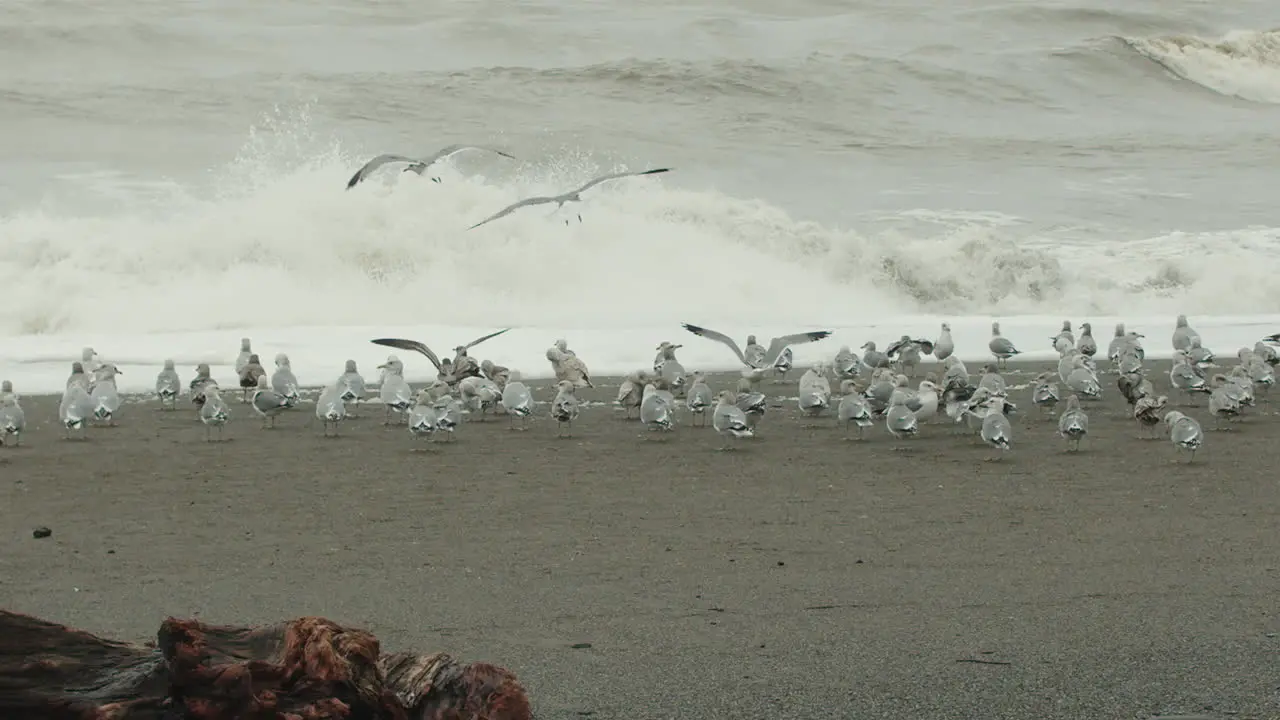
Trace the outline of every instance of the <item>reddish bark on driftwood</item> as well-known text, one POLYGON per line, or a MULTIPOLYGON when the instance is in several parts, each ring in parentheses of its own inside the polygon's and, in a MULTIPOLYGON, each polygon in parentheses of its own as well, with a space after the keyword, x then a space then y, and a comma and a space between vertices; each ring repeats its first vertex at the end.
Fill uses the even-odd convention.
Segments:
POLYGON ((153 647, 113 641, 28 616, 0 611, 0 719, 22 720, 530 720, 532 715, 525 691, 509 670, 484 663, 460 664, 446 654, 420 655, 399 653, 382 656, 377 638, 362 630, 346 628, 322 618, 306 617, 272 626, 252 628, 207 625, 194 620, 166 619, 153 647))

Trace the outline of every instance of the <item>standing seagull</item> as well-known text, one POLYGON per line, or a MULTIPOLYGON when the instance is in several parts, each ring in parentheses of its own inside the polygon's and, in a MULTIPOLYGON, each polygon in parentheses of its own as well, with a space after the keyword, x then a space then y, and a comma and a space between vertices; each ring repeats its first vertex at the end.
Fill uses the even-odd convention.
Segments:
MULTIPOLYGON (((732 350, 745 367, 742 375, 755 383, 761 379, 765 370, 773 366, 783 352, 792 345, 814 342, 825 338, 831 335, 831 331, 822 330, 789 335, 773 338, 763 355, 753 352, 750 359, 735 341, 722 333, 701 327, 685 323, 681 325, 691 333, 723 344, 732 350)), ((754 345, 754 336, 749 336, 748 341, 749 345, 754 345)))
MULTIPOLYGON (((412 171, 422 176, 427 168, 436 162, 461 151, 470 149, 487 151, 511 159, 517 159, 511 154, 492 148, 482 146, 455 144, 442 148, 432 155, 422 158, 413 158, 401 155, 391 154, 383 154, 375 157, 362 166, 350 179, 347 185, 348 190, 364 180, 373 172, 382 166, 391 163, 401 162, 409 164, 404 171, 412 171)), ((439 183, 441 178, 431 177, 433 181, 439 183)))
POLYGON ((162 371, 157 375, 155 388, 162 407, 169 410, 176 409, 176 402, 181 390, 181 381, 175 369, 174 359, 165 359, 162 371))
POLYGON ((10 392, 0 397, 0 446, 5 446, 8 436, 13 436, 16 446, 21 446, 21 435, 25 428, 25 413, 18 403, 17 396, 10 392))
POLYGON ((316 402, 316 417, 322 421, 325 437, 338 437, 337 429, 339 424, 346 416, 345 404, 341 397, 343 388, 338 381, 323 390, 316 402), (333 428, 333 434, 330 436, 330 424, 333 428))
POLYGON ((579 411, 579 401, 575 394, 576 386, 572 381, 562 380, 557 383, 558 392, 552 403, 551 413, 557 422, 558 436, 564 437, 572 434, 572 423, 577 418, 579 411))
MULTIPOLYGON (((576 189, 557 196, 542 196, 527 198, 512 204, 491 216, 468 228, 473 229, 482 225, 510 214, 516 210, 523 207, 544 204, 555 203, 558 209, 568 202, 581 202, 580 194, 601 183, 611 180, 627 177, 649 175, 669 172, 671 168, 659 168, 645 171, 615 173, 596 178, 576 189)), ((581 223, 581 214, 578 218, 581 223)))
POLYGON ((948 323, 942 323, 940 335, 934 345, 934 356, 936 360, 940 362, 944 361, 954 353, 955 346, 950 327, 948 323))
POLYGON ((1081 441, 1088 431, 1088 416, 1080 407, 1080 400, 1078 396, 1073 394, 1068 397, 1067 406, 1059 419, 1059 433, 1068 442, 1070 451, 1078 451, 1081 441))
MULTIPOLYGON (((453 373, 452 362, 449 363, 449 370, 447 371, 436 354, 426 344, 414 340, 391 338, 372 339, 372 343, 416 352, 425 356, 437 370, 440 378, 451 385, 456 384, 460 379, 453 373)), ((508 328, 482 336, 465 345, 459 346, 454 350, 461 356, 465 356, 465 351, 470 349, 487 340, 508 332, 511 328, 508 328)))
POLYGON ((509 379, 505 387, 501 391, 501 402, 509 418, 510 425, 514 430, 514 421, 516 417, 520 418, 520 430, 527 430, 528 419, 532 413, 534 402, 529 387, 522 382, 522 377, 518 371, 510 371, 509 379))
POLYGON ((256 389, 251 399, 252 409, 263 418, 263 428, 275 428, 275 418, 286 409, 290 407, 290 403, 286 397, 271 388, 268 378, 264 375, 258 376, 256 389))
MULTIPOLYGON (((752 438, 754 434, 748 424, 746 414, 735 404, 736 398, 735 393, 728 391, 721 391, 719 395, 718 403, 713 414, 713 426, 716 431, 723 436, 731 435, 735 438, 752 438)), ((732 445, 726 445, 719 448, 723 450, 731 449, 732 445)))
POLYGON ((1013 343, 1001 335, 1000 326, 999 322, 992 322, 992 336, 989 342, 989 349, 997 359, 997 368, 1002 362, 1007 366, 1008 359, 1020 353, 1013 343))
POLYGON ((1200 425, 1196 420, 1177 411, 1169 411, 1164 418, 1164 423, 1170 427, 1170 441, 1174 444, 1176 451, 1175 462, 1183 449, 1190 451, 1188 465, 1194 460, 1194 455, 1204 442, 1204 434, 1200 425))

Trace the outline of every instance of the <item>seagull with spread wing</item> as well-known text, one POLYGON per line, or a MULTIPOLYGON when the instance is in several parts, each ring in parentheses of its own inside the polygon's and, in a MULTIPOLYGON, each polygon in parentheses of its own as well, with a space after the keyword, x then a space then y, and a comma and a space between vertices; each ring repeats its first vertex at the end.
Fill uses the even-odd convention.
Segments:
MULTIPOLYGON (((671 168, 659 168, 644 171, 615 173, 595 178, 577 189, 555 196, 543 196, 527 198, 512 204, 491 216, 468 228, 472 229, 508 215, 521 208, 535 205, 555 203, 558 209, 568 202, 581 202, 580 194, 591 188, 607 181, 627 177, 649 175, 669 172, 671 168)), ((581 223, 581 214, 578 218, 581 223)))
MULTIPOLYGON (((467 363, 457 363, 446 360, 444 365, 439 358, 428 346, 421 342, 407 339, 385 338, 371 340, 372 343, 420 353, 426 357, 436 368, 440 378, 450 385, 455 385, 463 378, 457 376, 457 371, 462 369, 454 366, 467 363)), ((467 350, 487 340, 507 332, 511 328, 507 328, 483 336, 474 340, 467 344, 456 348, 459 358, 471 359, 465 354, 467 350)), ((475 374, 479 375, 478 369, 475 374)))
MULTIPOLYGON (((394 154, 383 154, 375 157, 362 166, 350 179, 346 189, 350 189, 365 179, 373 172, 384 165, 392 163, 408 163, 405 172, 411 171, 421 175, 425 172, 427 168, 436 162, 464 150, 481 150, 491 152, 510 159, 517 159, 512 155, 490 147, 473 145, 455 144, 441 149, 429 156, 422 158, 416 158, 394 154)), ((431 177, 434 182, 441 182, 440 177, 431 177)))
MULTIPOLYGON (((768 370, 772 368, 778 359, 790 346, 822 340, 830 335, 831 331, 822 330, 788 335, 771 339, 769 346, 761 352, 754 350, 749 358, 735 341, 722 333, 705 328, 685 323, 683 327, 693 334, 722 343, 734 352, 743 365, 742 376, 751 382, 753 386, 758 384, 768 370)), ((755 336, 751 335, 747 340, 749 349, 760 348, 755 343, 755 336)))

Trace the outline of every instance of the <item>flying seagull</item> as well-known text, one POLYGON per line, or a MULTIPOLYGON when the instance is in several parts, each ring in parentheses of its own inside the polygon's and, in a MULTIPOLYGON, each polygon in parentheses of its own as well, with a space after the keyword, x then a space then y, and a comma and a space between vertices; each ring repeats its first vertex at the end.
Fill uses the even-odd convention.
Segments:
MULTIPOLYGON (((497 213, 468 228, 473 229, 482 225, 510 214, 519 208, 542 204, 556 203, 558 209, 568 202, 581 202, 580 194, 597 185, 607 181, 626 177, 657 174, 669 172, 671 168, 660 168, 644 171, 614 173, 596 178, 576 189, 560 195, 535 197, 527 198, 510 205, 497 213)), ((581 222, 581 215, 577 217, 581 222)))
MULTIPOLYGON (((455 383, 458 379, 453 376, 452 362, 447 366, 443 364, 438 357, 428 346, 421 342, 407 339, 385 338, 371 340, 372 343, 420 353, 426 357, 436 368, 440 377, 451 384, 455 383)), ((469 349, 487 340, 507 332, 510 328, 488 334, 476 339, 464 346, 460 346, 465 350, 469 349)))
MULTIPOLYGON (((427 167, 442 159, 461 151, 470 149, 487 151, 515 160, 515 156, 493 148, 482 146, 456 144, 442 148, 435 153, 425 158, 415 158, 393 154, 382 154, 370 160, 351 177, 347 185, 347 189, 351 189, 380 167, 389 163, 400 162, 409 164, 403 171, 412 171, 420 175, 424 173, 427 167)), ((440 182, 439 178, 433 176, 432 181, 440 182)))
POLYGON ((732 350, 745 367, 742 372, 743 377, 748 378, 753 384, 758 382, 767 368, 773 367, 779 358, 790 346, 818 341, 830 336, 831 331, 815 331, 795 334, 772 338, 767 349, 756 344, 756 335, 747 336, 747 348, 745 352, 733 339, 722 333, 683 322, 682 326, 691 333, 723 344, 732 350))

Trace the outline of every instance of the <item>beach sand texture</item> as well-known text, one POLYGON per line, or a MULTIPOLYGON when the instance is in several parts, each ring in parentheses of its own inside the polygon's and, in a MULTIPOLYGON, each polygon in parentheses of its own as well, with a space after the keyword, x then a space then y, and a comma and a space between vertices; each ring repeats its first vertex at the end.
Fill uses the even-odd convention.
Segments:
MULTIPOLYGON (((385 428, 377 404, 326 441, 307 403, 268 430, 228 391, 234 416, 223 443, 208 443, 185 397, 176 412, 158 412, 154 402, 126 404, 116 428, 92 428, 87 442, 65 442, 55 422, 57 398, 23 398, 31 428, 22 448, 0 448, 0 606, 111 636, 142 640, 168 615, 244 625, 316 614, 373 631, 389 650, 442 651, 511 668, 527 687, 540 718, 1145 718, 1161 715, 1280 718, 1277 619, 1280 493, 1273 470, 1280 422, 1268 401, 1230 431, 1214 432, 1202 397, 1190 411, 1209 435, 1194 464, 1177 464, 1163 427, 1158 440, 1143 440, 1109 374, 1102 402, 1085 403, 1092 424, 1080 454, 1067 454, 1053 422, 1031 407, 1029 390, 1015 390, 1014 448, 1003 461, 941 417, 912 441, 894 441, 879 422, 862 442, 847 440, 830 415, 813 428, 798 418, 794 399, 768 410, 758 438, 726 453, 712 430, 681 427, 659 442, 606 405, 585 408, 572 438, 559 440, 543 405, 529 432, 509 432, 505 418, 463 425, 455 443, 424 446, 401 427, 385 428), (54 531, 46 540, 31 537, 37 525, 54 531)), ((612 401, 619 381, 604 379, 584 399, 612 401)), ((1005 378, 1024 386, 1039 368, 1021 366, 1005 378)), ((543 404, 554 394, 548 381, 529 381, 543 404)), ((771 396, 797 393, 790 384, 765 386, 771 396)), ((1167 393, 1166 360, 1151 379, 1167 393)), ((730 388, 735 376, 715 376, 713 389, 730 388)))

